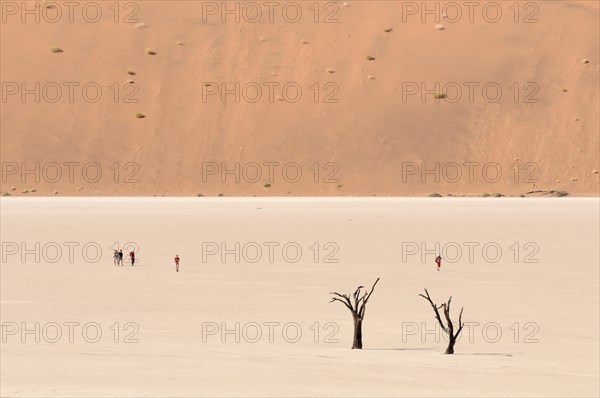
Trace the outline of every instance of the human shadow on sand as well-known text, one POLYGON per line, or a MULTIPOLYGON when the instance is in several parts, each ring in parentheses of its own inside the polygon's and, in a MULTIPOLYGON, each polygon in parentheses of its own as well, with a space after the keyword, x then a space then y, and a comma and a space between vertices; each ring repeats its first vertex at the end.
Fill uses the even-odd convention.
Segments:
POLYGON ((362 349, 366 351, 369 350, 373 350, 378 351, 376 350, 383 351, 430 351, 439 350, 439 348, 437 347, 426 347, 424 348, 364 348, 362 349))
POLYGON ((511 357, 514 355, 518 355, 519 353, 512 354, 506 353, 455 353, 452 355, 476 356, 502 356, 511 357))
MULTIPOLYGON (((368 351, 370 350, 375 351, 438 351, 443 354, 439 347, 424 347, 422 348, 363 348, 363 350, 368 351)), ((452 355, 465 356, 500 356, 513 357, 514 355, 518 355, 521 353, 511 353, 513 354, 507 353, 455 353, 452 355)))

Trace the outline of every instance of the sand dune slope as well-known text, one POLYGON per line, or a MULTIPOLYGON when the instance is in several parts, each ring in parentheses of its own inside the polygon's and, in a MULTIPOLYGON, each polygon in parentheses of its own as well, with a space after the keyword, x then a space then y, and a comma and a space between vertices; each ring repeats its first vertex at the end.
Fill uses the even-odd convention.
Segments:
POLYGON ((1 154, 4 165, 2 191, 17 195, 34 188, 37 194, 94 195, 217 195, 426 195, 435 191, 443 194, 522 193, 534 190, 564 190, 573 195, 598 195, 599 186, 599 53, 598 6, 593 2, 521 2, 518 11, 503 3, 499 20, 492 24, 493 10, 474 9, 471 23, 466 7, 460 17, 443 2, 432 16, 406 7, 409 2, 359 1, 319 3, 319 15, 304 2, 298 22, 282 16, 283 3, 274 11, 272 23, 265 8, 258 23, 225 15, 206 8, 206 2, 180 1, 140 2, 137 11, 121 5, 118 24, 107 2, 98 23, 88 23, 76 13, 72 24, 65 16, 55 23, 36 22, 10 14, 2 24, 1 69, 3 86, 1 154), (21 98, 21 83, 31 90, 39 82, 41 99, 37 104, 33 94, 21 98), (53 103, 53 86, 43 87, 53 81, 62 88, 63 97, 53 103), (63 178, 54 178, 55 172, 43 167, 56 161, 62 168, 63 178), (40 176, 20 174, 24 168, 33 168, 40 162, 40 176), (66 82, 79 83, 70 102, 66 82), (75 162, 74 178, 69 179, 67 162, 75 162), (94 103, 94 86, 102 89, 102 96, 94 103), (83 85, 94 84, 84 98, 83 85), (54 44, 65 52, 50 52, 54 44), (221 97, 223 87, 234 92, 221 97), (274 174, 269 178, 269 164, 273 164, 274 174), (234 174, 220 175, 225 168, 234 174), (148 56, 147 47, 157 52, 148 56))

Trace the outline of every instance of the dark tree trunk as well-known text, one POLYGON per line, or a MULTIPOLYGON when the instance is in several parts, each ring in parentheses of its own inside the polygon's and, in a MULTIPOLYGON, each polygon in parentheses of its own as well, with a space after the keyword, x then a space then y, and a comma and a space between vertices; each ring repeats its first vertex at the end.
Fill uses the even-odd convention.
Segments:
POLYGON ((419 295, 427 300, 431 305, 434 311, 436 319, 441 327, 448 336, 449 340, 448 346, 444 354, 454 354, 454 347, 457 339, 461 332, 464 325, 462 321, 462 315, 463 311, 462 307, 459 316, 458 326, 458 331, 454 334, 454 325, 451 319, 450 314, 450 306, 452 297, 449 298, 447 303, 443 303, 442 305, 438 306, 432 301, 427 289, 425 289, 425 295, 421 294, 419 295), (439 311, 441 307, 447 322, 447 326, 444 326, 439 311))
POLYGON ((354 319, 354 336, 352 349, 362 349, 362 319, 359 318, 355 316, 354 319))
POLYGON ((335 297, 332 297, 330 303, 333 302, 338 301, 344 304, 352 313, 354 324, 354 332, 352 349, 362 349, 362 323, 364 319, 366 306, 373 291, 380 278, 377 278, 370 291, 367 292, 363 285, 357 288, 352 296, 353 302, 349 295, 335 292, 330 292, 335 297))
POLYGON ((456 339, 451 336, 453 335, 450 335, 449 338, 449 343, 447 348, 445 352, 445 354, 454 354, 454 347, 456 340, 456 339))

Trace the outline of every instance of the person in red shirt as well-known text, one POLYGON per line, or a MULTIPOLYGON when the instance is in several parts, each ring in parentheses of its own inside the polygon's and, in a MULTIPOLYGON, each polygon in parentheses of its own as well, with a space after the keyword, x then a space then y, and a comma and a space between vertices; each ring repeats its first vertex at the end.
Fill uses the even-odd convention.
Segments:
POLYGON ((131 261, 131 265, 134 266, 135 260, 135 254, 133 250, 129 253, 131 261))
POLYGON ((176 272, 179 272, 179 265, 180 259, 178 255, 176 255, 174 259, 175 266, 176 270, 176 272))
POLYGON ((440 255, 438 255, 435 260, 435 261, 437 265, 437 269, 439 272, 441 265, 441 263, 442 259, 440 255))

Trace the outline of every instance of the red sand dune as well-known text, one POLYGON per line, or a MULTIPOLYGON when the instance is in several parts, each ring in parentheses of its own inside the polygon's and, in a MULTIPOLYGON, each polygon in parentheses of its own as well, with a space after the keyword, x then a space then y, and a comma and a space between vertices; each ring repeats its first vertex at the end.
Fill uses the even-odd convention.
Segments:
POLYGON ((571 195, 599 195, 599 48, 598 3, 591 1, 522 2, 518 8, 503 2, 499 20, 493 24, 494 9, 474 8, 471 23, 466 6, 458 19, 455 10, 442 1, 433 15, 424 13, 419 2, 320 2, 318 16, 312 2, 301 3, 302 16, 293 24, 294 8, 283 18, 281 2, 272 14, 263 6, 259 22, 248 21, 256 14, 242 3, 228 2, 232 10, 238 3, 240 23, 234 14, 221 15, 221 2, 149 1, 132 8, 121 1, 117 24, 113 2, 102 2, 102 16, 96 24, 85 21, 78 7, 70 23, 67 6, 56 2, 63 16, 54 24, 46 21, 58 7, 40 3, 40 23, 20 8, 21 2, 3 2, 1 44, 2 115, 1 120, 2 192, 20 195, 226 195, 427 195, 431 193, 477 195, 487 192, 515 195, 532 191, 565 190, 571 195), (100 99, 92 102, 97 87, 103 91, 100 99), (303 91, 296 102, 291 102, 298 87, 303 91), (54 44, 64 50, 60 54, 49 51, 54 44), (222 97, 221 87, 235 91, 222 97), (63 96, 53 102, 58 87, 63 96), (253 102, 259 87, 263 95, 253 102), (148 56, 147 47, 157 52, 148 56), (495 99, 498 87, 503 93, 495 99))

